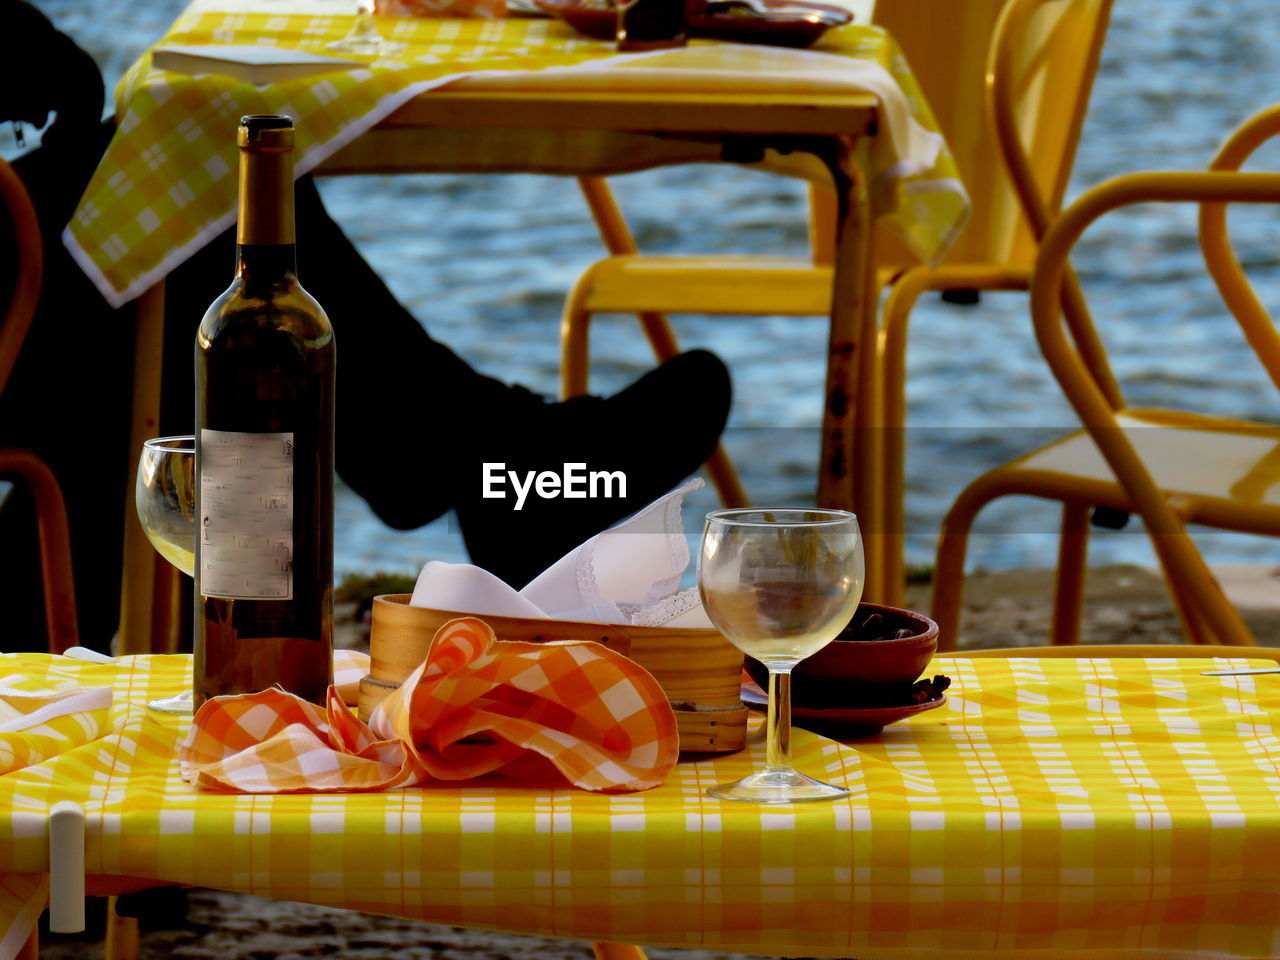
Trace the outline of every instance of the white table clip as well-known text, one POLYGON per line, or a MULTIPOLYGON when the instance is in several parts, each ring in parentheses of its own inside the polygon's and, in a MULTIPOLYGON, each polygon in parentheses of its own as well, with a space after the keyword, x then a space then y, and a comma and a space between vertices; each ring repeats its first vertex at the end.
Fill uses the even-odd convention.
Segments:
POLYGON ((50 812, 49 825, 50 900, 49 929, 55 933, 75 933, 85 930, 85 818, 83 810, 77 803, 63 800, 55 803, 50 812))

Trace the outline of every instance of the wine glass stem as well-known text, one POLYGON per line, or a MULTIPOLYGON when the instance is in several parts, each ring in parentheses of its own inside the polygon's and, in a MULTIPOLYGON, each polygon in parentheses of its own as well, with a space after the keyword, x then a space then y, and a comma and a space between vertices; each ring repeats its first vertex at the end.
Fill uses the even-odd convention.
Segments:
POLYGON ((791 715, 790 696, 791 674, 790 669, 780 670, 769 666, 769 689, 767 723, 767 755, 766 760, 767 772, 792 770, 791 755, 791 715))

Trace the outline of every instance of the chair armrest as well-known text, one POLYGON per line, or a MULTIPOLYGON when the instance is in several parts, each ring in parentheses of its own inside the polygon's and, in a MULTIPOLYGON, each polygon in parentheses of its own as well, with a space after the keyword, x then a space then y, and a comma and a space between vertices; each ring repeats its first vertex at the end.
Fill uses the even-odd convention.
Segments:
MULTIPOLYGON (((1093 372, 1086 365, 1074 341, 1080 336, 1074 324, 1070 338, 1060 318, 1060 294, 1070 251, 1087 228, 1109 211, 1148 202, 1225 202, 1280 203, 1280 173, 1199 172, 1195 173, 1138 173, 1114 178, 1086 192, 1063 213, 1045 235, 1036 263, 1031 290, 1031 311, 1037 339, 1050 369, 1116 475, 1120 477, 1152 534, 1178 533, 1183 528, 1115 419, 1116 406, 1109 402, 1093 372)), ((1093 324, 1086 319, 1091 334, 1093 324)))
MULTIPOLYGON (((1208 271, 1215 283, 1224 302, 1239 323, 1245 336, 1276 387, 1280 390, 1280 337, 1269 313, 1258 298, 1231 246, 1226 223, 1226 205, 1218 201, 1201 204, 1199 219, 1199 245, 1208 271)), ((1237 128, 1220 148, 1209 169, 1217 171, 1237 171, 1257 148, 1280 132, 1280 106, 1273 106, 1252 116, 1237 128)))

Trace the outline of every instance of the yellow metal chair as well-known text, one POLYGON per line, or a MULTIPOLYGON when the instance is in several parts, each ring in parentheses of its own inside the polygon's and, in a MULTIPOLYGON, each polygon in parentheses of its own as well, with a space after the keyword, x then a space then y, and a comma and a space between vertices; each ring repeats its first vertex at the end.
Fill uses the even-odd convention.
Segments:
MULTIPOLYGON (((48 650, 56 654, 78 643, 78 633, 69 534, 65 505, 58 483, 46 464, 29 451, 15 448, 0 448, 0 478, 24 482, 31 491, 36 510, 48 650)), ((17 255, 13 295, 0 323, 0 393, 4 389, 26 337, 39 300, 43 271, 43 248, 36 214, 24 185, 8 163, 0 159, 0 195, 16 245, 17 255)))
POLYGON ((1097 506, 1142 515, 1186 632, 1192 641, 1253 646, 1254 638, 1222 591, 1186 531, 1188 523, 1280 537, 1280 427, 1169 410, 1130 408, 1113 384, 1097 335, 1082 298, 1074 310, 1059 312, 1068 253, 1087 227, 1108 211, 1144 202, 1193 202, 1202 204, 1200 240, 1206 263, 1224 299, 1274 383, 1280 390, 1280 337, 1250 288, 1226 238, 1224 202, 1280 203, 1280 174, 1233 173, 1259 144, 1280 131, 1280 107, 1252 117, 1230 137, 1215 159, 1210 172, 1137 174, 1116 178, 1088 192, 1062 214, 1043 239, 1031 291, 1032 316, 1041 350, 1085 428, 979 477, 963 491, 944 519, 937 557, 933 614, 940 627, 940 649, 954 649, 960 614, 964 556, 971 522, 986 502, 1011 493, 1063 501, 1064 507, 1052 641, 1058 645, 1076 640, 1082 603, 1089 509, 1097 506))
MULTIPOLYGON (((870 472, 878 488, 871 501, 881 504, 871 525, 885 531, 868 571, 868 590, 890 603, 900 601, 902 584, 904 369, 908 317, 917 298, 926 290, 1026 290, 1038 239, 1058 208, 1070 171, 1110 12, 1111 0, 976 0, 962 4, 936 0, 895 0, 877 4, 876 21, 898 40, 949 143, 974 203, 971 221, 944 263, 936 268, 921 266, 891 235, 877 237, 877 282, 893 286, 885 311, 879 363, 883 378, 860 378, 859 427, 885 427, 879 468, 870 472), (1007 172, 992 151, 991 123, 1025 146, 1021 165, 1007 172), (1020 188, 1009 173, 1026 181, 1020 188)), ((582 188, 613 257, 593 264, 580 279, 568 301, 562 325, 562 392, 567 397, 587 391, 588 325, 594 312, 636 312, 656 355, 663 360, 679 350, 665 313, 818 315, 830 310, 831 198, 827 191, 815 191, 811 219, 812 256, 808 259, 745 257, 656 257, 639 255, 604 181, 585 178, 582 188)), ((708 466, 725 503, 743 503, 746 497, 722 451, 708 466)))

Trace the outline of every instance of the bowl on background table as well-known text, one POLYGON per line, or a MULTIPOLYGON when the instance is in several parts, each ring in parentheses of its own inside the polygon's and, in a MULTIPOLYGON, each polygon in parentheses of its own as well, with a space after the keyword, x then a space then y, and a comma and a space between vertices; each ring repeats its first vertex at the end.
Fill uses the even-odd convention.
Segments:
MULTIPOLYGON (((909 610, 865 602, 860 605, 849 625, 835 640, 798 664, 792 673, 792 714, 798 725, 824 732, 829 730, 844 737, 873 735, 889 724, 942 705, 945 701, 946 678, 918 682, 937 650, 938 627, 930 618, 909 610)), ((752 682, 744 685, 742 695, 746 705, 758 708, 767 705, 768 672, 762 663, 747 656, 744 666, 752 682)))

